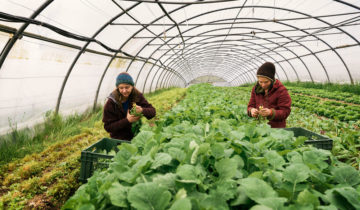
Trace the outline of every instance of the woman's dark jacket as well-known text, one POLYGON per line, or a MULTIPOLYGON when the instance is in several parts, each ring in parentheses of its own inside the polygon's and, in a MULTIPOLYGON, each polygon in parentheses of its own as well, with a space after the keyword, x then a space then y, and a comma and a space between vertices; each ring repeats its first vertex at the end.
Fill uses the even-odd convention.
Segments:
POLYGON ((285 86, 277 79, 269 90, 266 96, 264 91, 258 84, 253 87, 250 100, 248 104, 248 114, 251 118, 251 114, 250 110, 253 108, 259 109, 259 106, 263 105, 263 108, 267 108, 272 109, 273 114, 272 116, 268 116, 269 122, 268 124, 273 128, 282 128, 286 127, 286 119, 289 115, 291 111, 291 99, 285 86))
MULTIPOLYGON (((121 102, 121 95, 117 88, 110 95, 104 107, 103 118, 104 127, 106 131, 110 133, 111 138, 123 140, 131 140, 134 136, 131 130, 131 123, 126 119, 127 113, 124 112, 121 102)), ((151 119, 156 115, 156 111, 154 107, 145 99, 142 93, 141 93, 134 87, 133 91, 129 97, 129 111, 135 105, 141 106, 143 110, 143 114, 147 119, 151 119)))

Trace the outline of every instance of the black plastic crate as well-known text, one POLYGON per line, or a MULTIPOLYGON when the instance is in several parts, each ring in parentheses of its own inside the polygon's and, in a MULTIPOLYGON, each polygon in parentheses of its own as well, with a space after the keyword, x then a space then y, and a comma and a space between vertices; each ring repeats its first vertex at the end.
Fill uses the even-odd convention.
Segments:
POLYGON ((117 144, 118 145, 122 143, 130 143, 128 142, 130 141, 107 138, 103 138, 97 142, 87 148, 81 152, 81 164, 80 175, 79 180, 82 182, 86 182, 88 178, 92 176, 95 170, 108 168, 110 160, 114 157, 113 155, 109 155, 101 154, 102 151, 106 150, 107 153, 113 150, 116 152, 118 152, 117 144))
POLYGON ((294 136, 296 137, 300 136, 304 136, 308 138, 309 139, 305 141, 305 144, 309 144, 312 145, 317 148, 322 149, 328 150, 332 150, 333 144, 333 140, 329 138, 318 134, 303 128, 299 127, 292 127, 290 128, 284 128, 285 130, 292 131, 294 132, 294 136))

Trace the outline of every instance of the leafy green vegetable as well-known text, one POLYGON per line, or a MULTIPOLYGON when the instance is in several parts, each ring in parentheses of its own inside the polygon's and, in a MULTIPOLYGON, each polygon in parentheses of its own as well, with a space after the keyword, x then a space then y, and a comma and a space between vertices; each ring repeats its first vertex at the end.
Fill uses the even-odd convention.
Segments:
POLYGON ((306 165, 302 164, 292 164, 285 169, 283 175, 284 179, 290 182, 295 184, 301 182, 305 181, 309 176, 310 171, 308 167, 306 165))
POLYGON ((136 110, 136 104, 134 104, 129 112, 130 114, 135 116, 137 117, 141 117, 144 115, 141 113, 137 113, 136 110))
POLYGON ((127 199, 127 195, 129 188, 129 187, 124 186, 117 182, 114 182, 108 191, 109 196, 112 204, 116 206, 123 207, 128 207, 127 199))
POLYGON ((215 168, 216 170, 219 174, 219 178, 224 180, 226 179, 230 179, 235 176, 237 169, 237 164, 236 160, 232 159, 224 158, 219 161, 215 162, 215 168))
POLYGON ((270 164, 270 165, 274 167, 274 169, 282 168, 282 167, 285 163, 285 161, 277 152, 272 150, 272 151, 267 152, 265 155, 265 157, 270 164))
POLYGON ((306 189, 304 191, 300 192, 297 198, 297 203, 302 204, 311 204, 313 209, 320 205, 319 198, 312 193, 306 189))
POLYGON ((177 178, 177 175, 173 173, 167 173, 163 175, 161 174, 155 174, 157 175, 153 178, 153 182, 157 184, 158 185, 164 186, 165 188, 170 190, 172 192, 176 192, 176 184, 175 182, 177 178))
POLYGON ((252 210, 272 210, 272 208, 262 205, 256 205, 251 208, 249 209, 252 210))
POLYGON ((340 187, 340 188, 330 189, 325 192, 327 200, 333 205, 340 209, 348 210, 349 209, 360 209, 360 196, 353 187, 340 187))
POLYGON ((191 210, 192 208, 191 202, 188 198, 184 198, 182 199, 176 200, 172 206, 171 205, 170 210, 191 210))
MULTIPOLYGON (((141 131, 130 144, 117 146, 119 150, 107 171, 95 174, 68 202, 66 206, 77 210, 85 205, 91 204, 97 209, 113 208, 117 207, 143 209, 249 209, 253 208, 290 209, 336 208, 341 209, 356 209, 358 205, 357 201, 360 191, 359 174, 353 167, 340 164, 330 152, 310 147, 301 147, 304 139, 294 138, 294 133, 280 129, 271 129, 269 125, 256 123, 254 119, 247 116, 246 109, 248 100, 242 93, 248 95, 249 91, 244 92, 240 87, 222 89, 205 85, 188 87, 187 97, 157 121, 155 127, 143 127, 141 131)), ((356 141, 350 135, 338 141, 356 141)), ((338 145, 340 150, 345 148, 338 145)))
POLYGON ((161 186, 159 186, 155 183, 140 183, 135 185, 129 190, 129 194, 128 199, 131 205, 132 206, 137 209, 146 210, 159 210, 166 209, 168 206, 171 198, 171 194, 165 187, 161 186))
POLYGON ((188 183, 200 183, 200 180, 197 178, 195 166, 190 165, 186 164, 185 165, 181 165, 177 168, 177 172, 175 173, 182 179, 179 181, 183 182, 188 183))
POLYGON ((158 153, 155 155, 155 159, 153 163, 152 164, 151 168, 154 169, 155 169, 163 165, 169 164, 171 162, 172 158, 169 154, 165 153, 158 153))
POLYGON ((330 155, 331 154, 327 151, 323 150, 313 150, 309 151, 305 151, 303 154, 303 159, 305 164, 312 168, 318 168, 322 170, 327 168, 328 167, 328 163, 326 161, 330 155))
POLYGON ((341 166, 339 167, 333 168, 331 172, 334 177, 334 179, 337 183, 342 184, 347 184, 350 186, 355 186, 359 184, 360 182, 360 176, 359 171, 350 166, 341 166))
POLYGON ((240 183, 242 188, 244 189, 244 191, 248 197, 255 201, 258 201, 259 199, 271 197, 277 197, 277 193, 273 190, 273 188, 264 181, 260 179, 256 178, 244 178, 246 179, 242 179, 240 183))

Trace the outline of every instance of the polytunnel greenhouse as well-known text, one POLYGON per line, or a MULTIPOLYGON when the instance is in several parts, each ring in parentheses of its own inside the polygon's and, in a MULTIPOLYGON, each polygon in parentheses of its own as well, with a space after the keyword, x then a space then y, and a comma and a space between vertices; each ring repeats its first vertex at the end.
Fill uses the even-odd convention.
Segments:
POLYGON ((185 209, 360 209, 360 2, 353 0, 300 0, 106 0, 48 0, 38 1, 0 0, 0 209, 185 209))

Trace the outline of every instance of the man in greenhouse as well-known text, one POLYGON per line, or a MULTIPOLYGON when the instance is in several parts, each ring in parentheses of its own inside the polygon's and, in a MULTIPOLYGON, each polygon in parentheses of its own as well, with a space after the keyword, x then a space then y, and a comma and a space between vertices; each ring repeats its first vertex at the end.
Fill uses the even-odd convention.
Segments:
POLYGON ((114 138, 122 140, 131 140, 137 131, 133 129, 140 129, 135 125, 139 125, 141 116, 145 116, 147 119, 151 119, 156 115, 156 111, 154 107, 146 100, 141 92, 134 87, 134 83, 132 77, 128 73, 124 72, 118 75, 116 79, 116 88, 110 95, 104 107, 103 117, 104 127, 106 131, 110 133, 111 138, 114 138))
POLYGON ((286 88, 279 80, 275 79, 275 65, 270 62, 266 62, 258 69, 257 74, 258 81, 252 90, 250 100, 248 104, 248 116, 256 118, 265 118, 269 120, 268 124, 273 128, 282 128, 286 127, 286 119, 289 115, 291 111, 291 99, 286 88))

